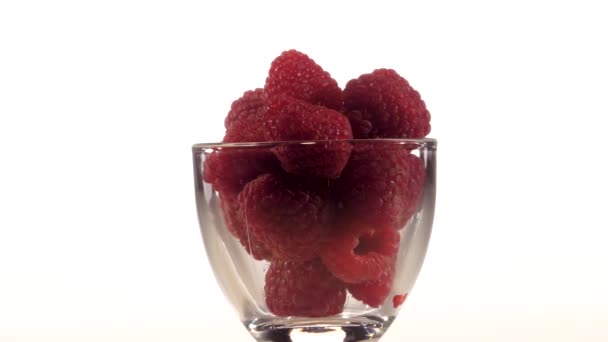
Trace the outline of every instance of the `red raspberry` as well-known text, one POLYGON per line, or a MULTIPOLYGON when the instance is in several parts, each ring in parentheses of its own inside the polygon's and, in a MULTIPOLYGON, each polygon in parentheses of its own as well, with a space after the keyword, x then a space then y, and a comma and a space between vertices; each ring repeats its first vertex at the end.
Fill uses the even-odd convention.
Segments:
POLYGON ((238 239, 247 252, 253 256, 256 260, 271 260, 272 256, 271 252, 260 242, 255 239, 252 235, 248 233, 239 204, 236 197, 222 196, 220 205, 226 227, 233 236, 238 239))
POLYGON ((215 189, 229 196, 236 196, 248 182, 254 179, 261 174, 280 170, 280 165, 274 154, 268 151, 264 151, 252 149, 226 149, 213 152, 205 161, 203 175, 203 179, 207 182, 212 184, 215 189))
POLYGON ((348 161, 352 147, 350 142, 334 140, 343 140, 352 138, 351 128, 347 118, 342 114, 336 111, 304 102, 283 97, 272 104, 267 114, 266 129, 266 139, 276 141, 321 140, 326 142, 322 144, 310 145, 293 144, 279 146, 273 150, 281 162, 283 169, 290 173, 322 177, 337 178, 348 161))
POLYGON ((359 144, 354 146, 350 160, 335 185, 339 220, 348 221, 361 221, 375 227, 392 227, 396 229, 403 228, 414 212, 423 189, 425 173, 421 160, 402 146, 389 143, 381 144, 359 144))
POLYGON ((266 99, 262 89, 256 89, 254 90, 245 92, 242 97, 233 102, 230 111, 225 119, 224 123, 226 128, 226 133, 224 139, 225 142, 255 142, 264 141, 264 124, 266 109, 266 99))
POLYGON ((298 181, 283 175, 264 174, 247 184, 239 196, 239 200, 245 220, 253 237, 269 248, 275 257, 308 260, 314 258, 327 231, 331 213, 330 208, 323 197, 306 187, 298 181))
POLYGON ((223 141, 227 143, 246 142, 261 142, 265 141, 264 136, 264 128, 263 121, 257 122, 253 122, 248 121, 244 122, 236 122, 228 129, 226 131, 223 141))
POLYGON ((320 317, 333 315, 341 313, 346 299, 346 292, 343 284, 328 271, 320 260, 317 258, 309 261, 291 260, 273 260, 266 274, 265 292, 268 309, 274 314, 280 316, 293 316, 320 317))
POLYGON ((407 293, 403 294, 395 295, 393 298, 393 307, 396 308, 403 304, 407 298, 408 294, 407 293))
POLYGON ((357 284, 349 284, 347 287, 353 297, 372 307, 377 308, 383 304, 391 291, 394 277, 394 270, 392 269, 387 272, 383 273, 378 279, 357 284))
POLYGON ((340 227, 329 236, 319 253, 324 263, 334 276, 347 283, 354 284, 377 280, 392 267, 399 247, 399 233, 393 229, 375 229, 362 226, 355 225, 340 227))
POLYGON ((430 115, 418 92, 411 87, 407 81, 392 69, 378 69, 369 74, 365 74, 348 82, 344 90, 344 105, 348 116, 350 120, 355 138, 422 138, 430 132, 430 115))
POLYGON ((306 55, 295 50, 290 50, 284 52, 272 62, 264 89, 267 96, 270 100, 283 94, 298 99, 317 105, 323 106, 337 110, 342 110, 342 92, 336 81, 316 63, 306 55))
POLYGON ((230 128, 232 124, 236 122, 249 120, 253 117, 263 116, 265 111, 266 103, 266 97, 262 88, 256 88, 258 89, 246 91, 242 96, 242 97, 236 100, 232 103, 231 108, 224 122, 225 128, 230 128))

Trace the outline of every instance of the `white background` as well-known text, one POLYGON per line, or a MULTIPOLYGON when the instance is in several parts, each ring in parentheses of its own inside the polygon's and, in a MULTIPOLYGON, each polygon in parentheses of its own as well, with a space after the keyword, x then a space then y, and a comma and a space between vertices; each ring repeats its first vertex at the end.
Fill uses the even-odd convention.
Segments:
POLYGON ((222 139, 222 122, 231 102, 246 90, 262 86, 272 58, 293 47, 310 55, 343 85, 350 79, 379 67, 394 67, 422 94, 432 114, 432 136, 439 139, 439 184, 436 222, 428 257, 414 292, 383 341, 608 341, 607 143, 608 87, 607 16, 599 1, 478 1, 415 2, 353 1, 45 1, 0 1, 0 341, 177 341, 250 340, 216 285, 205 257, 195 215, 190 145, 222 139))

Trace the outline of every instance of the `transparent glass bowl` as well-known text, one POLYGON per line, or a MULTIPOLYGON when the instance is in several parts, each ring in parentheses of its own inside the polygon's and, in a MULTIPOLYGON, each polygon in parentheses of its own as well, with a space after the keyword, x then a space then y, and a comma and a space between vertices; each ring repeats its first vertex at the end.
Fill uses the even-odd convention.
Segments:
MULTIPOLYGON (((209 262, 226 297, 236 310, 241 321, 257 341, 296 341, 298 334, 338 334, 335 341, 377 341, 392 323, 407 295, 411 291, 423 263, 431 232, 435 205, 436 141, 432 139, 374 139, 374 140, 277 142, 197 144, 192 147, 193 155, 196 202, 200 227, 209 262), (239 209, 241 232, 235 232, 234 219, 226 209, 227 201, 234 199, 236 203, 244 203, 238 193, 255 179, 265 174, 277 172, 292 177, 306 179, 305 183, 321 184, 324 189, 321 197, 331 202, 332 214, 323 233, 328 236, 344 226, 362 225, 376 229, 370 220, 375 214, 359 210, 344 211, 351 205, 348 196, 359 196, 354 205, 368 199, 370 189, 355 183, 357 179, 363 179, 372 185, 378 182, 386 189, 386 196, 376 188, 372 189, 382 205, 409 202, 411 209, 392 228, 392 234, 398 234, 398 248, 393 259, 392 278, 388 283, 390 290, 374 308, 357 299, 348 291, 350 284, 344 283, 345 302, 342 308, 328 316, 276 314, 270 310, 265 292, 265 278, 271 262, 285 257, 273 255, 272 248, 263 248, 262 253, 256 247, 261 241, 253 239, 261 232, 252 228, 247 222, 255 222, 250 210, 239 209), (274 160, 277 156, 303 155, 310 154, 326 156, 331 163, 332 153, 345 147, 352 150, 349 161, 341 175, 337 177, 290 175, 285 172, 284 159, 274 160), (406 201, 392 196, 403 196, 394 180, 409 182, 407 172, 403 175, 389 162, 386 170, 377 173, 371 181, 365 175, 391 160, 406 155, 414 159, 419 167, 419 189, 406 188, 417 194, 414 198, 405 192, 406 201), (363 178, 353 177, 352 166, 358 151, 366 151, 369 162, 359 157, 358 166, 363 168, 363 178), (214 158, 223 160, 219 167, 212 165, 214 158), (347 188, 334 185, 347 183, 347 188), (249 254, 252 249, 256 258, 249 254)), ((319 264, 333 264, 331 246, 319 249, 327 251, 319 264)), ((364 247, 364 236, 359 240, 366 251, 353 250, 354 254, 369 252, 373 247, 364 247)), ((277 205, 279 212, 286 206, 294 203, 279 201, 277 205)), ((319 246, 330 245, 331 238, 321 238, 319 246)), ((292 221, 283 228, 287 232, 294 225, 292 221)), ((310 275, 296 275, 301 279, 310 275)), ((305 167, 303 173, 311 171, 305 167)), ((257 204, 248 202, 250 207, 257 204)), ((295 211, 293 217, 299 214, 295 211)))

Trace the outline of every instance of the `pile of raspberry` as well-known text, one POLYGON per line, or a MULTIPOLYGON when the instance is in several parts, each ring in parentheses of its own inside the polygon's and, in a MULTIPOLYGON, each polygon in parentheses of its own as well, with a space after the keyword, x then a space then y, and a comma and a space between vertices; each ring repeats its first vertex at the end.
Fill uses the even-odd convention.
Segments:
MULTIPOLYGON (((246 92, 233 103, 225 121, 225 142, 304 141, 324 141, 319 144, 278 144, 274 147, 262 149, 249 148, 217 150, 205 161, 203 178, 219 192, 225 226, 253 258, 271 262, 265 277, 265 299, 269 311, 278 316, 295 316, 318 317, 342 313, 347 294, 372 307, 382 306, 392 290, 400 238, 400 232, 414 213, 423 188, 425 174, 422 160, 402 146, 391 144, 351 143, 351 139, 400 138, 422 138, 430 132, 430 115, 418 92, 402 77, 392 69, 379 69, 351 80, 342 90, 331 76, 305 54, 289 49, 272 62, 264 87, 246 92)), ((394 294, 397 299, 405 294, 394 294)))

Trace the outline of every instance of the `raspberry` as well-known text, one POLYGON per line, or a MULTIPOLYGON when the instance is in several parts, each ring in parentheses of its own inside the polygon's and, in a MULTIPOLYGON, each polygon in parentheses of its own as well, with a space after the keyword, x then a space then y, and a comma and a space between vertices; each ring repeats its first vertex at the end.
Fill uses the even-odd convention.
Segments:
POLYGON ((324 263, 334 276, 347 283, 354 284, 377 280, 392 267, 399 245, 400 235, 393 229, 375 229, 354 224, 350 226, 338 227, 328 238, 320 251, 320 255, 324 263))
POLYGON ((355 221, 359 220, 375 227, 392 227, 396 229, 403 228, 414 212, 423 189, 425 175, 422 161, 401 145, 385 144, 363 144, 355 145, 351 157, 340 178, 336 181, 335 188, 339 219, 349 221, 355 221))
POLYGON ((226 128, 226 133, 224 139, 225 142, 255 142, 264 141, 264 118, 266 111, 266 99, 262 89, 257 89, 245 92, 242 97, 233 102, 230 111, 225 119, 224 123, 226 128))
POLYGON ((407 293, 403 294, 395 295, 393 298, 393 307, 396 308, 403 304, 407 298, 408 294, 407 293))
POLYGON ((231 127, 227 129, 223 141, 228 143, 243 142, 261 142, 265 141, 264 136, 264 129, 263 120, 258 121, 253 121, 237 122, 233 123, 231 127))
POLYGON ((317 258, 309 261, 289 260, 273 260, 266 274, 265 294, 267 307, 274 314, 280 316, 293 316, 320 317, 333 315, 341 313, 346 299, 346 292, 343 284, 328 271, 320 260, 317 258))
POLYGON ((391 291, 394 275, 394 270, 390 270, 390 271, 383 273, 378 279, 357 284, 349 284, 347 287, 353 297, 372 307, 377 308, 383 304, 391 291))
POLYGON ((283 94, 298 99, 317 105, 323 106, 337 110, 342 110, 342 92, 336 81, 316 63, 306 55, 295 50, 290 50, 284 52, 272 62, 266 82, 264 90, 268 98, 271 99, 283 94))
POLYGON ((352 147, 350 142, 337 140, 352 139, 352 133, 348 119, 342 114, 336 111, 304 102, 283 97, 273 103, 267 114, 266 129, 267 140, 282 141, 315 140, 327 141, 321 144, 309 145, 292 144, 279 146, 273 150, 281 162, 283 169, 290 173, 322 177, 337 178, 347 163, 352 147))
POLYGON ((306 187, 298 180, 283 175, 265 174, 248 183, 238 197, 246 222, 253 237, 269 248, 275 257, 308 260, 315 256, 327 230, 331 213, 330 208, 323 197, 306 187))
POLYGON ((236 197, 223 196, 220 205, 225 223, 226 227, 233 236, 238 239, 241 244, 249 254, 250 254, 257 260, 271 260, 272 256, 271 252, 260 242, 255 239, 248 232, 236 197))
POLYGON ((378 69, 369 74, 365 74, 348 82, 344 90, 344 106, 352 126, 355 138, 422 138, 430 132, 430 115, 418 92, 411 87, 407 81, 392 69, 378 69))
POLYGON ((274 154, 268 151, 263 151, 252 149, 226 149, 213 152, 204 163, 203 179, 207 182, 213 185, 215 189, 229 196, 236 196, 248 182, 254 179, 261 174, 280 170, 280 165, 274 154))
POLYGON ((248 120, 254 117, 263 116, 266 104, 266 98, 263 89, 257 88, 258 89, 247 91, 245 92, 242 97, 236 100, 232 103, 231 108, 224 122, 225 128, 230 128, 232 124, 236 122, 248 120))

